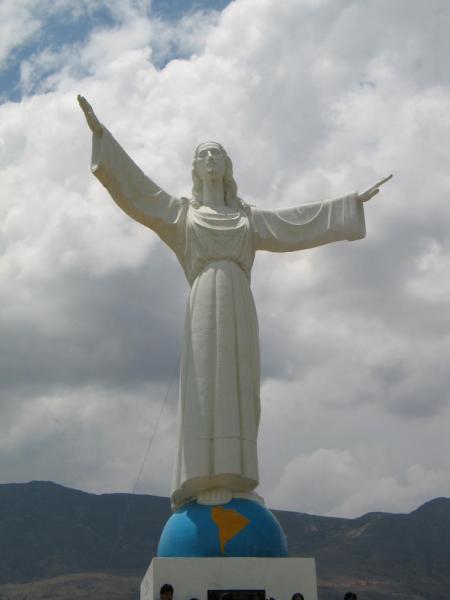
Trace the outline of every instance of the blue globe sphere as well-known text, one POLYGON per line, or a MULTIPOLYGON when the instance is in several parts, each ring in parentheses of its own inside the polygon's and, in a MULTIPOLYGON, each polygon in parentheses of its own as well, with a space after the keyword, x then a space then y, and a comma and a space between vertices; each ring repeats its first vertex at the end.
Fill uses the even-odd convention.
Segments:
POLYGON ((232 499, 229 503, 219 506, 200 505, 195 501, 185 505, 171 516, 164 527, 159 543, 157 553, 159 557, 287 557, 288 553, 286 537, 279 523, 273 514, 258 502, 245 499, 232 499))

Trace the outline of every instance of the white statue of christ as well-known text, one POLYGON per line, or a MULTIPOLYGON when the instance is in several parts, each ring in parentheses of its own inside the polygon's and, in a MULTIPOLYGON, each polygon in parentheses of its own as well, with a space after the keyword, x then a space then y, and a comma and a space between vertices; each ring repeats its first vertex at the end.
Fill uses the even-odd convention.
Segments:
POLYGON ((93 133, 92 170, 119 206, 132 218, 153 230, 175 252, 191 288, 187 305, 181 364, 178 425, 171 497, 173 510, 192 500, 205 504, 223 504, 235 497, 260 499, 254 491, 258 484, 257 436, 260 418, 260 360, 257 316, 250 286, 251 271, 256 251, 286 252, 305 249, 340 240, 357 240, 365 236, 363 203, 378 193, 380 186, 392 176, 387 177, 362 193, 353 193, 333 200, 301 205, 294 208, 268 210, 246 205, 238 196, 230 159, 222 146, 215 142, 201 143, 195 151, 192 169, 193 185, 192 199, 172 197, 146 176, 99 121, 86 99, 79 95, 78 100, 93 133))

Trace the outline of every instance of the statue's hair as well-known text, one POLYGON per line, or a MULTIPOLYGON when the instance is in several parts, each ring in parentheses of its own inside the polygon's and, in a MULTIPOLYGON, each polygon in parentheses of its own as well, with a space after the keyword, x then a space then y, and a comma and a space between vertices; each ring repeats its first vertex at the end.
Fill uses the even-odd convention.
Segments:
MULTIPOLYGON (((218 147, 224 156, 225 162, 225 173, 223 178, 224 196, 224 201, 227 206, 235 206, 246 211, 249 209, 249 206, 242 201, 238 196, 238 191, 237 184, 233 175, 233 167, 232 162, 227 153, 221 144, 214 142, 214 145, 218 147)), ((196 208, 200 207, 203 203, 202 192, 203 194, 203 189, 202 182, 196 170, 196 163, 198 156, 199 149, 206 144, 203 142, 195 149, 192 167, 192 177, 193 183, 191 204, 196 208)))

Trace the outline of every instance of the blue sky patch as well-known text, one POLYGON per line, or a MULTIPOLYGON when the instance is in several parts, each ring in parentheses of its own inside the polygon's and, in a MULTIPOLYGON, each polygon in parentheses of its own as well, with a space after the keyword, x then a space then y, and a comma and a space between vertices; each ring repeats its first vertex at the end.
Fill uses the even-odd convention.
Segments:
MULTIPOLYGON (((76 15, 69 11, 59 12, 52 15, 39 15, 44 25, 25 42, 13 49, 0 68, 0 103, 8 101, 19 102, 24 94, 31 95, 38 85, 42 78, 51 74, 52 68, 43 71, 31 87, 24 90, 21 81, 21 65, 26 61, 46 50, 56 53, 64 47, 72 44, 81 43, 86 40, 94 29, 112 27, 118 23, 113 14, 104 7, 99 7, 89 12, 76 15)), ((185 15, 198 10, 222 10, 229 4, 231 0, 196 0, 189 2, 178 0, 154 0, 149 16, 153 15, 161 19, 171 22, 177 21, 185 15)), ((167 59, 179 58, 176 46, 173 55, 167 59)))

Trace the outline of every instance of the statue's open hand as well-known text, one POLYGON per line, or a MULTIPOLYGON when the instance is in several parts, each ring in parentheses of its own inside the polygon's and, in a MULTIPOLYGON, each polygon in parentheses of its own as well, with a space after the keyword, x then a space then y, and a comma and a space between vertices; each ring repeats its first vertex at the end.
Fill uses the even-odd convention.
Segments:
POLYGON ((92 107, 85 97, 78 95, 77 98, 79 104, 84 113, 87 123, 92 132, 97 135, 102 136, 103 128, 97 117, 94 112, 92 107))
POLYGON ((363 202, 365 202, 369 200, 380 191, 379 189, 381 185, 382 185, 388 181, 394 176, 392 174, 384 178, 363 192, 359 193, 358 194, 358 198, 363 202))

